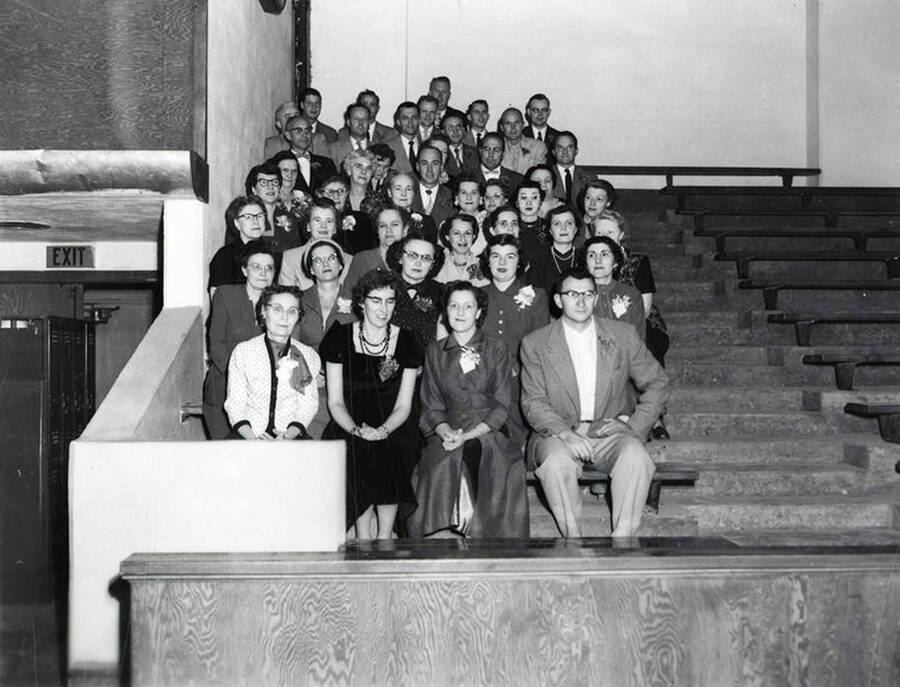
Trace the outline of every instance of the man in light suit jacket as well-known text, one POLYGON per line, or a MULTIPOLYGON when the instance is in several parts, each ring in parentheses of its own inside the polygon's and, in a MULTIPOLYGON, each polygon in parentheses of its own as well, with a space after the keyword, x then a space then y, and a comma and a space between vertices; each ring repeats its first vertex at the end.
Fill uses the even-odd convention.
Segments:
POLYGON ((441 151, 437 148, 424 143, 420 149, 417 161, 418 185, 411 206, 411 212, 430 216, 439 228, 444 220, 455 212, 452 191, 439 183, 443 168, 441 151))
POLYGON ((337 139, 329 145, 329 156, 333 161, 337 169, 342 169, 343 161, 347 154, 353 150, 365 150, 372 142, 369 137, 369 131, 370 117, 368 109, 363 105, 358 103, 352 103, 346 109, 344 115, 345 126, 339 131, 337 139))
POLYGON ((369 125, 368 132, 370 143, 386 142, 385 143, 398 136, 397 131, 393 128, 377 121, 377 115, 380 110, 380 98, 374 91, 367 89, 359 93, 356 100, 358 104, 364 105, 369 112, 369 125))
POLYGON ((669 381, 666 374, 641 341, 633 325, 597 317, 593 313, 597 297, 594 279, 580 267, 562 273, 553 298, 562 313, 561 319, 526 336, 520 347, 523 415, 534 430, 527 447, 528 465, 534 468, 563 537, 580 537, 582 494, 577 481, 585 462, 611 472, 612 534, 616 538, 634 536, 639 526, 655 466, 644 448, 643 439, 664 409, 669 393, 669 381), (631 380, 641 392, 636 405, 629 393, 631 380))
POLYGON ((298 98, 302 112, 311 123, 313 136, 312 145, 312 152, 317 155, 328 155, 328 145, 337 139, 337 131, 332 127, 318 120, 322 105, 322 95, 317 89, 309 87, 300 92, 298 98))
MULTIPOLYGON (((556 137, 553 148, 553 155, 555 163, 556 180, 553 191, 554 195, 565 200, 574 207, 578 197, 584 187, 592 181, 591 176, 574 163, 578 152, 578 139, 572 131, 559 131, 556 137)), ((578 213, 583 213, 584 209, 575 207, 578 213)))
POLYGON ((533 165, 545 162, 547 158, 547 150, 544 143, 523 136, 523 126, 524 122, 521 112, 516 108, 507 108, 500 117, 499 128, 504 137, 505 149, 502 165, 523 175, 533 165))
POLYGON ((523 136, 543 142, 552 155, 554 141, 559 132, 547 123, 551 112, 549 98, 542 93, 537 93, 530 98, 525 109, 525 116, 530 124, 523 129, 523 136))

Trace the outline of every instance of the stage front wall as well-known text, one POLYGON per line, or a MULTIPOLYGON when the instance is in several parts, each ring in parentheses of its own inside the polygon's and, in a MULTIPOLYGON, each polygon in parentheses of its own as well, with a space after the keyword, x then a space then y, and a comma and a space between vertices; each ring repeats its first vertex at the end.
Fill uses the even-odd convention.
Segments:
POLYGON ((135 556, 124 563, 123 572, 131 586, 133 685, 223 684, 546 685, 577 684, 606 685, 899 685, 898 641, 900 594, 891 556, 744 556, 709 558, 637 558, 508 560, 342 561, 288 555, 276 560, 224 557, 135 556))

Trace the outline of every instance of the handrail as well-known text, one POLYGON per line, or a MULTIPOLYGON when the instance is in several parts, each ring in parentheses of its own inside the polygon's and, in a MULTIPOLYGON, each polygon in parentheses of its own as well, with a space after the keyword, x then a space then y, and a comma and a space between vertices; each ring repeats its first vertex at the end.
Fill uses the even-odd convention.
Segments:
POLYGON ((585 170, 590 174, 665 176, 667 186, 673 185, 673 176, 773 176, 780 177, 784 187, 791 187, 794 176, 817 176, 821 174, 821 169, 817 168, 785 167, 751 167, 729 166, 634 165, 619 166, 611 165, 586 165, 585 170))

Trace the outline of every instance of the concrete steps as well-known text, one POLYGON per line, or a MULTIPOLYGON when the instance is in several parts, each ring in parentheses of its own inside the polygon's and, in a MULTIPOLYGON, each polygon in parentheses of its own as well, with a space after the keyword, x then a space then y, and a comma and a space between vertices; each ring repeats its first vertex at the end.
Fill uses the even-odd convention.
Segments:
POLYGON ((779 411, 775 412, 701 412, 683 413, 667 412, 665 421, 670 434, 681 436, 704 437, 726 436, 735 434, 742 435, 766 436, 772 433, 792 433, 796 435, 813 435, 836 434, 838 429, 834 427, 819 413, 807 411, 779 411))
POLYGON ((764 464, 717 465, 704 468, 694 488, 694 494, 698 496, 763 495, 781 496, 795 494, 846 495, 862 488, 865 471, 861 468, 843 463, 812 465, 801 463, 784 463, 776 466, 764 464))

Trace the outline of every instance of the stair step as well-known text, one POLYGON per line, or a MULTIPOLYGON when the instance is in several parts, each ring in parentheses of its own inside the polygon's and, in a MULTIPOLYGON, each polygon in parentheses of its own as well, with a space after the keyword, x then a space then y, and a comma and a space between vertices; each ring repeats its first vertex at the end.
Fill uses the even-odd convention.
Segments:
MULTIPOLYGON (((813 494, 846 495, 861 488, 865 470, 845 463, 818 465, 808 465, 800 463, 787 463, 774 466, 765 464, 719 465, 702 468, 694 490, 695 495, 764 495, 813 494)), ((668 494, 664 488, 661 493, 663 504, 668 494)))
POLYGON ((734 412, 759 411, 794 411, 803 409, 803 389, 796 387, 745 387, 738 389, 730 387, 685 386, 675 385, 670 396, 667 406, 669 412, 680 413, 705 411, 734 412))
POLYGON ((697 386, 735 386, 769 384, 775 386, 781 386, 801 383, 803 378, 801 370, 774 365, 731 365, 718 362, 693 363, 679 359, 668 363, 667 372, 674 384, 697 386))
POLYGON ((780 364, 781 354, 777 348, 763 345, 723 345, 714 347, 689 347, 679 346, 670 348, 666 355, 666 362, 672 367, 676 367, 671 363, 711 363, 747 365, 763 365, 780 364))
POLYGON ((664 316, 667 325, 680 328, 692 326, 699 323, 704 325, 738 329, 746 329, 750 327, 751 321, 750 311, 741 312, 734 309, 726 310, 719 309, 717 310, 705 310, 701 312, 693 311, 667 311, 664 316))
POLYGON ((784 433, 793 433, 797 436, 831 434, 837 431, 822 414, 805 411, 782 411, 773 413, 759 412, 743 412, 739 413, 719 412, 707 412, 667 413, 665 421, 669 431, 672 435, 699 437, 712 437, 735 434, 750 435, 764 435, 784 433))
POLYGON ((698 316, 693 324, 681 324, 675 323, 668 327, 670 338, 674 345, 680 345, 691 346, 702 345, 713 347, 721 345, 746 345, 777 344, 788 345, 796 343, 796 339, 793 327, 782 326, 776 327, 774 325, 764 329, 757 329, 747 328, 741 329, 713 324, 708 324, 702 321, 702 316, 698 316))
POLYGON ((854 441, 855 436, 848 434, 839 436, 829 435, 813 437, 800 437, 793 433, 781 433, 773 432, 767 436, 725 435, 714 437, 700 437, 674 434, 671 440, 659 442, 655 441, 647 445, 655 451, 654 459, 658 462, 673 462, 701 466, 712 466, 726 464, 793 464, 800 463, 814 465, 831 464, 843 461, 847 452, 845 443, 854 441))
POLYGON ((823 529, 869 527, 892 527, 894 522, 894 504, 887 498, 871 498, 856 496, 824 497, 820 495, 763 496, 755 495, 740 497, 706 496, 682 493, 672 495, 660 504, 660 516, 665 517, 696 517, 701 533, 739 532, 747 530, 770 529, 776 530, 793 529, 823 529))

